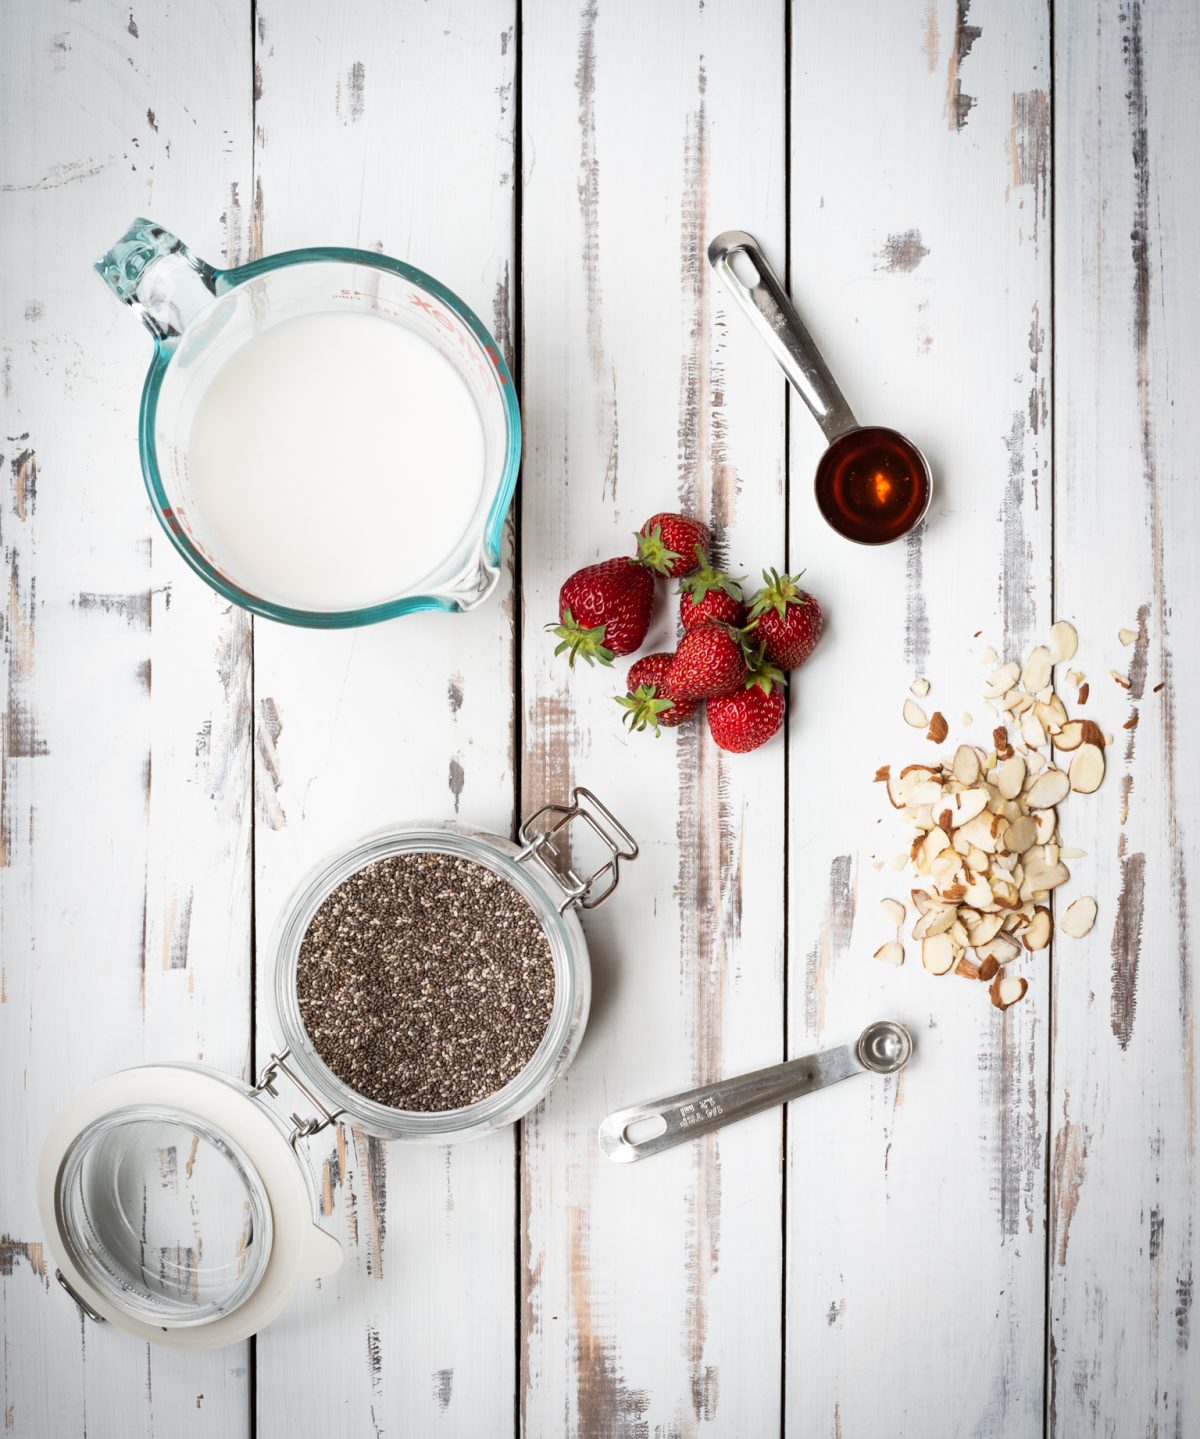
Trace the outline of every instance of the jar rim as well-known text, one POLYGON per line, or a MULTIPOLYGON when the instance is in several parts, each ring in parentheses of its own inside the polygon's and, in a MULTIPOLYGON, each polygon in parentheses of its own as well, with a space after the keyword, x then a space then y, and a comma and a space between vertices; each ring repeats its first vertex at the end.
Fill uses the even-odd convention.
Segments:
POLYGON ((573 911, 562 912, 537 869, 516 862, 521 849, 504 837, 446 822, 380 829, 316 865, 294 890, 276 921, 271 943, 274 971, 270 988, 277 1031, 312 1088, 352 1123, 377 1136, 438 1142, 514 1122, 537 1103, 570 1033, 579 995, 576 954, 587 955, 581 928, 573 911), (533 1055, 508 1083, 477 1102, 454 1109, 419 1111, 397 1109, 366 1097, 342 1080, 318 1053, 301 1016, 296 985, 301 942, 322 902, 347 878, 372 864, 400 853, 449 853, 479 863, 506 881, 529 903, 550 946, 556 984, 550 1019, 533 1055))

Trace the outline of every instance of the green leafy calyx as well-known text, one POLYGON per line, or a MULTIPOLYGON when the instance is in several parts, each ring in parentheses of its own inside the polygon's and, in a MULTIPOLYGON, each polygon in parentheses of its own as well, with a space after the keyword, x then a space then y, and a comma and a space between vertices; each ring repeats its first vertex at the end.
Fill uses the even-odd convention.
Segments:
POLYGON ((696 571, 681 580, 679 593, 690 595, 693 603, 699 603, 710 591, 721 591, 736 601, 741 601, 743 597, 741 582, 746 576, 734 577, 712 567, 701 546, 697 545, 695 549, 699 567, 696 571))
POLYGON ((803 605, 808 603, 807 597, 801 589, 798 582, 804 572, 795 576, 781 575, 773 569, 762 571, 765 584, 753 597, 750 608, 750 619, 754 620, 773 608, 781 618, 785 617, 788 605, 803 605))
POLYGON ((622 718, 634 733, 652 726, 656 735, 660 734, 659 716, 674 707, 672 700, 657 698, 657 685, 641 685, 631 694, 615 697, 616 701, 626 712, 622 718))
POLYGON ((674 563, 681 558, 680 554, 669 549, 663 540, 661 525, 655 525, 649 533, 635 532, 638 549, 637 561, 654 573, 665 576, 670 574, 674 563))
POLYGON ((605 645, 606 626, 584 627, 575 620, 569 607, 563 609, 562 622, 557 625, 549 624, 545 626, 546 630, 558 636, 560 641, 553 652, 556 656, 567 652, 570 666, 574 667, 577 658, 582 658, 591 666, 598 662, 603 665, 611 666, 615 653, 605 645))

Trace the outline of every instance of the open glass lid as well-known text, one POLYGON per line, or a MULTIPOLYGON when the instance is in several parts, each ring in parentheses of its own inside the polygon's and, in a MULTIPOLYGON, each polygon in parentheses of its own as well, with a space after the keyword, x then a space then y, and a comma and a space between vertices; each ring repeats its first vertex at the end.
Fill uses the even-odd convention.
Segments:
POLYGON ((92 1318, 107 1319, 142 1338, 179 1347, 215 1347, 248 1337, 274 1317, 300 1285, 332 1272, 341 1261, 340 1245, 314 1224, 312 1196, 302 1160, 292 1144, 298 1133, 262 1102, 262 1091, 251 1090, 211 1070, 187 1065, 144 1066, 108 1076, 77 1097, 56 1120, 45 1141, 38 1171, 38 1200, 43 1226, 63 1284, 92 1318))

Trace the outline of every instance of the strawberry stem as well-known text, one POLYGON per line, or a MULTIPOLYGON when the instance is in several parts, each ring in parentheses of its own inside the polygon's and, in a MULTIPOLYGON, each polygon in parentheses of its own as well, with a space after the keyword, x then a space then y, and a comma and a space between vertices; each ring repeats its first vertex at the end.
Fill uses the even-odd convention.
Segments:
POLYGON ((615 653, 604 645, 606 626, 584 627, 575 620, 569 607, 563 609, 562 621, 559 625, 547 624, 545 629, 559 637, 560 641, 554 651, 555 657, 567 651, 570 667, 574 667, 577 658, 583 658, 591 667, 597 662, 610 667, 615 653))
POLYGON ((807 604, 808 600, 798 583, 805 570, 794 576, 780 573, 772 568, 762 571, 765 584, 753 597, 750 606, 750 617, 753 622, 769 609, 774 609, 780 617, 785 617, 788 604, 799 605, 807 604))
POLYGON ((657 685, 641 685, 631 694, 614 696, 617 703, 627 711, 622 717, 632 732, 638 732, 652 726, 656 736, 662 734, 657 716, 673 708, 673 700, 656 698, 657 685))
POLYGON ((638 550, 637 562, 661 576, 669 576, 674 562, 682 558, 680 554, 669 549, 662 538, 662 525, 655 525, 649 533, 635 532, 638 550))
POLYGON ((694 603, 698 603, 709 591, 719 590, 739 602, 744 597, 740 582, 747 576, 735 577, 712 567, 701 546, 697 545, 695 549, 699 569, 681 580, 679 594, 688 593, 694 603))

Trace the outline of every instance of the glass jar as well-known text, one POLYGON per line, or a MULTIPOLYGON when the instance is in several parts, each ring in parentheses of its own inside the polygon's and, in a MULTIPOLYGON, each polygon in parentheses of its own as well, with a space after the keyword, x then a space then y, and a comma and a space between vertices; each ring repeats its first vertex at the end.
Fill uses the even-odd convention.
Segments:
POLYGON ((591 995, 590 964, 579 911, 594 908, 615 890, 621 861, 637 858, 637 843, 590 791, 576 788, 568 805, 546 805, 520 827, 520 842, 455 824, 391 829, 374 834, 316 868, 297 888, 274 929, 271 1012, 280 1045, 253 1088, 201 1065, 146 1065, 108 1076, 78 1096, 60 1113, 44 1143, 38 1170, 38 1206, 59 1281, 91 1319, 111 1321, 142 1339, 180 1347, 212 1347, 244 1339, 270 1321, 300 1285, 339 1267, 341 1246, 317 1224, 317 1194, 304 1140, 342 1118, 379 1138, 435 1143, 464 1139, 513 1123, 538 1103, 570 1064, 582 1039, 591 995), (416 852, 451 854, 484 866, 514 888, 530 905, 550 945, 556 985, 550 1020, 533 1057, 507 1085, 473 1105, 448 1111, 404 1112, 373 1102, 346 1085, 321 1059, 302 1024, 296 982, 301 941, 321 902, 352 873, 389 856, 416 852), (577 820, 599 838, 609 857, 585 878, 576 873, 563 840, 577 820), (295 1088, 287 1103, 280 1094, 284 1080, 295 1088))

